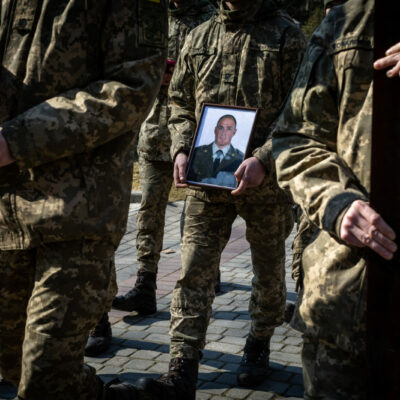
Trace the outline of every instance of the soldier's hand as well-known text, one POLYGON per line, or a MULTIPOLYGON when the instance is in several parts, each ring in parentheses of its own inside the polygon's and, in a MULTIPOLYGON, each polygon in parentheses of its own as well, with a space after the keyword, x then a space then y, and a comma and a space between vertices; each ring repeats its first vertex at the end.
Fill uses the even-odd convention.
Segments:
POLYGON ((8 145, 4 137, 1 133, 1 130, 0 133, 0 167, 3 167, 12 163, 15 161, 12 157, 9 151, 8 145))
POLYGON ((385 73, 390 78, 395 77, 397 74, 400 78, 400 42, 389 48, 386 52, 386 56, 375 61, 374 66, 375 70, 381 70, 389 67, 393 67, 385 73))
POLYGON ((174 174, 173 172, 174 179, 174 183, 176 188, 184 188, 188 187, 188 185, 185 180, 185 173, 187 164, 188 156, 184 153, 178 153, 178 154, 175 159, 174 166, 174 174))
POLYGON ((234 174, 236 179, 239 184, 237 188, 230 193, 233 195, 240 195, 248 188, 259 186, 262 182, 265 176, 265 168, 261 162, 255 157, 250 157, 242 162, 234 174))
POLYGON ((396 237, 395 232, 374 209, 372 209, 368 203, 360 200, 356 200, 351 205, 344 215, 340 229, 340 236, 347 244, 358 247, 368 247, 377 253, 386 260, 392 259, 394 252, 398 249, 394 241, 396 237))

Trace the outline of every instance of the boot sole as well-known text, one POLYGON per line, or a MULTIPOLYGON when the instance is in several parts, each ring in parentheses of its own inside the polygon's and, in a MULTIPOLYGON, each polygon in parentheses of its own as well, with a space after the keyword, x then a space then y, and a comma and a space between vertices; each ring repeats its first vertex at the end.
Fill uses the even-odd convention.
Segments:
POLYGON ((155 314, 157 311, 157 309, 146 310, 146 309, 137 309, 130 307, 120 307, 113 304, 112 307, 114 309, 127 312, 131 312, 136 311, 139 315, 144 316, 155 314))

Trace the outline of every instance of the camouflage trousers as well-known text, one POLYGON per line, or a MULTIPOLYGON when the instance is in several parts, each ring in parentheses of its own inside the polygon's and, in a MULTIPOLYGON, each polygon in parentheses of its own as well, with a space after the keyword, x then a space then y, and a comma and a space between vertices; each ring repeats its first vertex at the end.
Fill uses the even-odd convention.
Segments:
POLYGON ((96 325, 102 314, 110 308, 112 299, 116 292, 115 269, 113 260, 115 248, 107 242, 83 241, 48 243, 34 249, 0 252, 0 370, 2 377, 17 386, 19 399, 30 400, 92 400, 97 399, 102 389, 102 385, 96 376, 94 368, 84 365, 84 349, 90 330, 96 325))
POLYGON ((181 248, 182 268, 181 275, 174 289, 171 307, 171 339, 170 352, 171 358, 177 357, 198 359, 205 344, 206 332, 211 314, 212 303, 215 296, 214 286, 218 271, 221 254, 229 239, 232 225, 238 214, 246 221, 246 237, 250 245, 253 268, 252 291, 249 307, 249 313, 252 320, 251 334, 258 339, 264 339, 272 335, 274 328, 283 322, 286 292, 284 263, 285 259, 285 239, 289 234, 293 225, 293 218, 290 204, 286 202, 280 203, 268 201, 268 196, 260 190, 249 189, 247 195, 235 197, 226 192, 223 197, 214 201, 202 195, 202 191, 197 191, 198 195, 186 195, 184 228, 181 248))
POLYGON ((153 161, 148 161, 141 157, 139 159, 139 170, 142 193, 141 205, 137 215, 137 236, 136 240, 137 254, 137 260, 139 264, 139 269, 149 272, 157 273, 160 254, 162 248, 165 219, 165 215, 169 194, 173 179, 173 165, 171 162, 153 161))
POLYGON ((304 385, 305 389, 304 400, 367 400, 367 395, 366 391, 367 385, 367 357, 357 356, 349 353, 331 344, 306 337, 305 336, 303 345, 302 358, 304 385))

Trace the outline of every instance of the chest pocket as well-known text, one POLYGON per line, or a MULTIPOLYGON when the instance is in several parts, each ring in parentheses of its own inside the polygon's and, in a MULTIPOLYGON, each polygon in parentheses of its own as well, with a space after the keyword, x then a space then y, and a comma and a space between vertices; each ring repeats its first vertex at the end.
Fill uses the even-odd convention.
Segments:
POLYGON ((139 0, 138 5, 139 36, 139 43, 140 45, 164 48, 167 46, 167 24, 168 26, 166 0, 139 0))
POLYGON ((218 95, 221 84, 222 67, 221 58, 216 48, 196 48, 191 50, 190 55, 195 77, 195 89, 197 101, 199 104, 204 101, 217 103, 219 102, 218 95))
POLYGON ((281 79, 280 64, 280 54, 278 48, 262 43, 251 42, 247 52, 242 54, 241 60, 240 73, 244 78, 243 84, 246 88, 246 92, 251 94, 255 103, 250 105, 254 107, 265 108, 271 108, 276 100, 279 103, 281 96, 280 83, 281 79), (252 77, 247 80, 246 77, 252 77))

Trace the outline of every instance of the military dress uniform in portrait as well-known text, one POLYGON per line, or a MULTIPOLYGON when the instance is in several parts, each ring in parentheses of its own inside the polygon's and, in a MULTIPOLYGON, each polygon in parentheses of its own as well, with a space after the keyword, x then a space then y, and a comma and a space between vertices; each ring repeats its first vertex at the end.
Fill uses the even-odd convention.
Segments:
MULTIPOLYGON (((125 231, 130 197, 132 174, 131 148, 140 126, 149 111, 159 89, 166 60, 167 14, 165 0, 88 0, 4 1, 0 3, 0 166, 0 371, 3 378, 18 387, 18 398, 25 400, 89 400, 119 398, 119 388, 105 388, 92 367, 83 365, 83 350, 90 330, 110 305, 115 289, 114 253, 125 231), (1 163, 7 153, 11 163, 1 163)), ((133 396, 138 390, 125 387, 133 396)))

